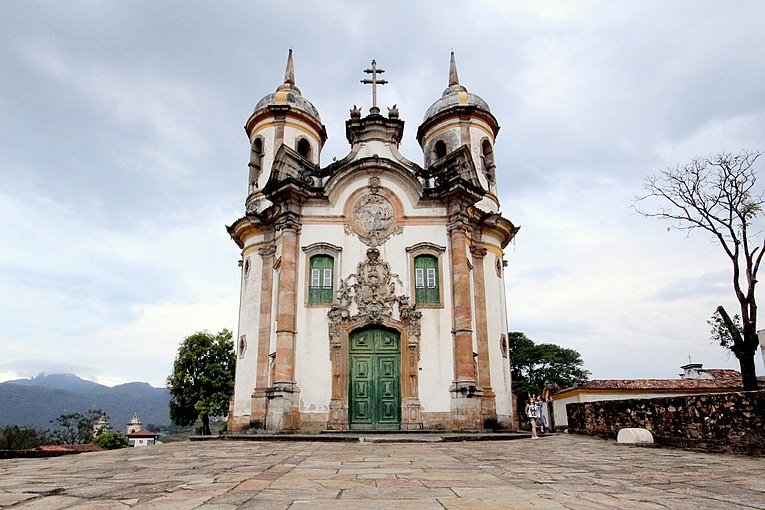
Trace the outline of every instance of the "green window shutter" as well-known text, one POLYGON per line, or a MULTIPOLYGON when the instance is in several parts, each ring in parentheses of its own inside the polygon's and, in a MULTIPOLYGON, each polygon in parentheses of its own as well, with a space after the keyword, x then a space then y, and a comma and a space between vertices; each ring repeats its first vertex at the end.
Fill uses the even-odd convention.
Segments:
POLYGON ((415 271, 415 303, 420 304, 440 304, 440 290, 438 268, 438 258, 430 255, 422 255, 416 257, 414 261, 415 271))
POLYGON ((323 255, 316 255, 310 259, 310 269, 309 304, 330 304, 333 300, 333 278, 334 260, 331 256, 323 255))

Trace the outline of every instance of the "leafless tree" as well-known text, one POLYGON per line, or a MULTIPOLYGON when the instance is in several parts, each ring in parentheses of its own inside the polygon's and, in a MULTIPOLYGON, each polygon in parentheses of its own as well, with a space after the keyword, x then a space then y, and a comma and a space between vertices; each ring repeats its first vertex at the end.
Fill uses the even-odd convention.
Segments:
POLYGON ((708 157, 695 159, 688 164, 667 169, 654 176, 647 177, 644 183, 645 194, 637 199, 634 206, 638 213, 646 217, 671 221, 670 228, 688 231, 699 229, 707 231, 722 248, 731 262, 733 288, 740 307, 740 327, 721 304, 717 307, 714 319, 721 327, 722 334, 713 335, 722 345, 730 348, 739 361, 744 390, 758 389, 754 359, 758 344, 757 331, 757 305, 755 297, 758 270, 765 251, 765 238, 760 227, 753 222, 762 212, 765 196, 762 190, 758 190, 755 163, 762 152, 743 151, 739 154, 718 153, 708 157), (659 199, 658 209, 648 210, 643 207, 652 199, 659 199))

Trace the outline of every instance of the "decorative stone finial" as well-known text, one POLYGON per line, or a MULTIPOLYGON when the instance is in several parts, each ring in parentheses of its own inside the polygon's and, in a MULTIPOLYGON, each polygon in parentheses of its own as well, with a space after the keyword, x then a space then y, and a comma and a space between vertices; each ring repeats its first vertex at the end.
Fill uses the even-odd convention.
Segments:
POLYGON ((388 107, 388 114, 389 118, 394 119, 398 119, 399 117, 399 111, 397 107, 397 104, 394 104, 393 107, 388 107))
POLYGON ((286 84, 293 86, 295 85, 294 65, 293 61, 292 50, 291 47, 289 50, 284 82, 286 84))
POLYGON ((455 56, 454 52, 452 50, 451 55, 450 63, 449 78, 449 86, 459 86, 459 81, 456 63, 455 56))
POLYGON ((287 92, 291 91, 301 95, 300 89, 295 85, 295 75, 293 59, 293 54, 292 49, 290 49, 288 55, 287 63, 285 72, 284 83, 279 86, 276 91, 277 93, 282 92, 287 92))
POLYGON ((359 119, 361 116, 361 110, 355 105, 353 105, 353 107, 350 111, 350 115, 351 119, 359 119))

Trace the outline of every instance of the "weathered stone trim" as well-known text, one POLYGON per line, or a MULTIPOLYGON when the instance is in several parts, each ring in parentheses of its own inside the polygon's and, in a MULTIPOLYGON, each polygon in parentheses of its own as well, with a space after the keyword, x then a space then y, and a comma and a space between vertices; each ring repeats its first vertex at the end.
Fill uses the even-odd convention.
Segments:
POLYGON ((481 412, 483 420, 483 428, 494 428, 497 423, 495 395, 491 385, 488 328, 486 302, 486 291, 484 279, 484 263, 485 257, 488 252, 483 242, 474 240, 470 249, 472 256, 474 268, 473 275, 475 303, 476 341, 478 360, 478 384, 483 393, 481 397, 481 412))
POLYGON ((329 417, 327 428, 331 430, 348 430, 350 425, 348 412, 349 398, 349 337, 352 332, 373 325, 381 326, 397 332, 400 338, 401 370, 402 430, 418 430, 422 428, 418 390, 418 365, 420 353, 421 312, 409 303, 409 297, 403 294, 396 295, 396 288, 404 287, 398 277, 390 271, 390 266, 379 258, 379 250, 371 247, 367 252, 367 259, 358 264, 356 273, 349 275, 340 285, 335 302, 329 312, 329 330, 330 356, 332 368, 332 387, 329 417))

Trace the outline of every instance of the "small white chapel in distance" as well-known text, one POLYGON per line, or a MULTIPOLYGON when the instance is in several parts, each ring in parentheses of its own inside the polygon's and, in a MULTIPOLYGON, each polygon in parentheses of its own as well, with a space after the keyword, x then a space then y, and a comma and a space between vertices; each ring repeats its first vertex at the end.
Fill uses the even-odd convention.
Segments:
POLYGON ((355 105, 345 126, 350 152, 342 159, 322 167, 320 157, 327 135, 319 114, 296 85, 291 49, 283 84, 259 101, 245 125, 251 148, 244 216, 226 228, 241 250, 241 289, 235 390, 227 423, 230 433, 262 428, 275 431, 370 430, 475 430, 513 427, 513 406, 508 349, 503 250, 520 229, 501 215, 497 187, 503 185, 496 169, 493 150, 499 126, 487 103, 460 84, 453 52, 446 89, 427 111, 415 135, 423 151, 422 167, 398 153, 405 126, 395 105, 384 117, 377 105, 377 88, 386 83, 374 61, 365 72, 372 89, 372 106, 365 117, 355 105))

